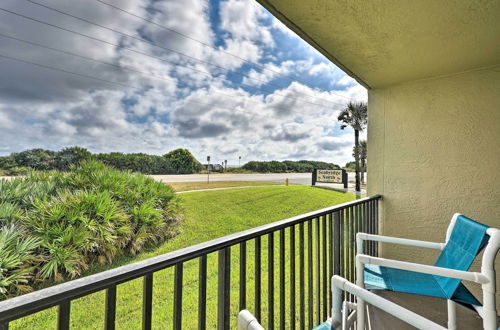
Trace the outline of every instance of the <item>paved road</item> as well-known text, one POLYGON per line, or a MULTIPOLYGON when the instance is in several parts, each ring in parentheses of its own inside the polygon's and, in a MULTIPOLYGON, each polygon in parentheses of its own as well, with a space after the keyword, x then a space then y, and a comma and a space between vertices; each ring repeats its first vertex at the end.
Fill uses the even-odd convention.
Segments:
MULTIPOLYGON (((288 177, 289 182, 303 184, 311 184, 311 173, 272 173, 270 174, 210 174, 210 181, 264 181, 283 182, 288 177)), ((151 177, 158 181, 167 182, 186 182, 207 181, 207 174, 189 174, 187 175, 151 175, 151 177)))
MULTIPOLYGON (((291 183, 306 184, 311 184, 311 173, 271 173, 267 174, 210 174, 210 181, 266 181, 283 182, 287 177, 291 183)), ((151 175, 151 177, 158 181, 167 182, 186 182, 207 181, 207 174, 189 174, 187 175, 151 175)), ((354 180, 354 173, 348 173, 349 180, 354 180)))

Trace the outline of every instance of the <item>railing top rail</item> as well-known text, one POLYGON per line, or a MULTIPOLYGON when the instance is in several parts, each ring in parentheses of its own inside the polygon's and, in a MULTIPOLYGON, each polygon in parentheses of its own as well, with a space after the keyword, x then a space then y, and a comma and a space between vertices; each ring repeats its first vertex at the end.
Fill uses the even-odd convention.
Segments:
POLYGON ((0 322, 7 322, 49 308, 69 299, 75 299, 145 275, 206 254, 273 232, 334 212, 369 201, 381 199, 382 195, 374 195, 368 197, 340 204, 264 225, 177 250, 141 261, 70 281, 0 302, 0 322))

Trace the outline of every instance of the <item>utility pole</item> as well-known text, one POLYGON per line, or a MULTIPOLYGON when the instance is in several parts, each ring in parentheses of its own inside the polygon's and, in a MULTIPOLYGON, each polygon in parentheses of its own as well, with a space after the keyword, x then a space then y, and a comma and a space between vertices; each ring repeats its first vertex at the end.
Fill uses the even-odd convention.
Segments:
POLYGON ((243 157, 239 156, 239 167, 241 167, 241 158, 243 157))
POLYGON ((226 171, 227 169, 227 160, 224 160, 224 165, 225 163, 224 168, 226 171))
POLYGON ((207 184, 209 184, 209 180, 210 168, 210 156, 207 156, 207 163, 208 161, 207 170, 207 184))

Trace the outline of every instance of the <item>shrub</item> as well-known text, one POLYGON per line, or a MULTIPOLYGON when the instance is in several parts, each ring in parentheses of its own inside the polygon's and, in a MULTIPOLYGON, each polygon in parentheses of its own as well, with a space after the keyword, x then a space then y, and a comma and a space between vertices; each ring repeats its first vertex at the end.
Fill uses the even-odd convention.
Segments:
POLYGON ((161 156, 142 154, 144 153, 128 154, 124 154, 114 152, 116 153, 104 154, 98 154, 97 159, 108 165, 109 165, 121 170, 129 170, 146 174, 166 174, 175 173, 175 172, 168 160, 161 156))
POLYGON ((117 170, 93 160, 83 160, 79 166, 73 164, 67 173, 56 171, 30 172, 26 177, 0 181, 0 238, 8 242, 8 248, 0 246, 0 294, 10 295, 28 291, 35 283, 42 281, 57 281, 78 276, 91 265, 110 263, 119 255, 128 254, 137 254, 146 247, 163 241, 175 235, 178 218, 178 205, 173 189, 141 174, 117 170), (15 225, 17 236, 11 233, 15 225), (3 262, 2 257, 12 261, 3 262), (31 248, 25 249, 25 245, 31 248))
POLYGON ((0 156, 0 169, 9 169, 17 166, 17 164, 13 157, 11 156, 0 156))
POLYGON ((186 149, 179 148, 172 151, 163 156, 168 160, 176 174, 187 174, 196 173, 202 170, 204 168, 199 161, 195 159, 191 153, 186 149))
POLYGON ((66 148, 56 153, 54 160, 54 165, 55 169, 62 171, 68 171, 72 165, 77 165, 81 162, 92 158, 92 154, 86 149, 81 147, 75 146, 73 147, 66 148))
POLYGON ((16 153, 11 154, 11 156, 14 160, 16 162, 16 166, 27 167, 38 170, 50 170, 54 168, 54 160, 55 152, 53 151, 41 149, 31 149, 16 153))
POLYGON ((28 292, 32 290, 31 286, 27 285, 30 279, 33 264, 37 261, 35 255, 35 249, 39 246, 40 242, 36 237, 28 236, 23 238, 20 229, 13 225, 5 226, 0 225, 0 296, 5 297, 11 294, 15 294, 28 292))
POLYGON ((5 156, 0 157, 0 176, 3 175, 13 176, 18 175, 24 175, 31 169, 47 171, 48 170, 68 171, 72 165, 79 165, 82 161, 87 160, 95 159, 120 170, 128 170, 145 174, 163 174, 196 173, 202 169, 202 165, 194 158, 188 150, 184 149, 176 149, 163 156, 140 153, 125 154, 117 152, 109 153, 103 153, 95 155, 91 153, 85 148, 74 146, 62 150, 57 152, 41 149, 31 149, 5 156))
POLYGON ((291 161, 287 160, 282 162, 274 161, 252 161, 245 164, 242 168, 249 171, 259 172, 264 173, 269 172, 273 173, 292 172, 311 172, 315 169, 340 169, 339 165, 324 162, 303 160, 299 161, 291 161))

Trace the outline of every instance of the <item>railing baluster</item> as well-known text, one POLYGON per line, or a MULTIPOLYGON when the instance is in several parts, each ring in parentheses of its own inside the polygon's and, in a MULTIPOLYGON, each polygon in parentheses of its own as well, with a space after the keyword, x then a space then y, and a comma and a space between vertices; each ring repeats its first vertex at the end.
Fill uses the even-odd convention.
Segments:
POLYGON ((242 310, 246 308, 246 242, 242 242, 241 244, 240 242, 240 258, 239 279, 239 310, 242 310))
POLYGON ((115 329, 116 307, 116 285, 113 285, 106 290, 105 303, 105 329, 108 330, 113 330, 115 329))
POLYGON ((220 250, 218 254, 218 323, 218 330, 228 330, 230 325, 229 315, 230 301, 230 249, 231 248, 227 247, 220 250))
POLYGON ((309 220, 308 223, 308 328, 311 329, 313 328, 313 271, 313 267, 312 244, 312 220, 309 220))
MULTIPOLYGON (((363 232, 368 234, 369 211, 368 213, 368 203, 364 203, 363 208, 364 215, 363 218, 363 232)), ((363 246, 363 253, 365 254, 369 254, 368 251, 369 246, 368 241, 365 240, 363 246)))
MULTIPOLYGON (((372 234, 373 234, 373 227, 374 217, 373 204, 370 200, 369 204, 370 206, 370 229, 369 233, 372 234)), ((370 241, 370 255, 374 256, 374 242, 372 241, 370 241)))
POLYGON ((260 323, 262 321, 261 316, 261 236, 255 238, 255 316, 260 323))
POLYGON ((153 279, 153 274, 149 273, 143 277, 143 292, 142 325, 143 330, 151 329, 152 323, 152 301, 153 279))
POLYGON ((328 291, 329 295, 328 308, 329 311, 331 304, 332 306, 332 294, 330 286, 330 281, 334 273, 334 248, 335 244, 334 239, 334 232, 333 213, 328 214, 329 236, 329 246, 328 250, 329 258, 328 277, 327 281, 329 290, 328 291))
POLYGON ((316 220, 316 236, 315 234, 316 246, 316 316, 317 324, 321 324, 321 282, 320 278, 321 272, 321 261, 320 238, 320 216, 316 220))
POLYGON ((341 217, 340 211, 338 211, 334 213, 333 221, 334 231, 333 233, 334 235, 333 243, 334 245, 333 253, 334 251, 334 260, 333 269, 334 275, 341 275, 341 244, 340 225, 341 221, 340 220, 340 215, 341 217))
POLYGON ((178 330, 182 329, 182 305, 183 283, 183 264, 182 262, 175 265, 174 286, 174 303, 173 322, 173 326, 174 330, 178 330))
MULTIPOLYGON (((351 210, 348 206, 345 210, 345 216, 344 239, 345 253, 344 252, 345 260, 345 271, 346 275, 345 277, 349 282, 351 279, 351 242, 350 238, 351 228, 351 210)), ((347 300, 351 301, 351 294, 347 292, 347 300)))
POLYGON ((58 330, 65 330, 69 329, 70 325, 70 312, 71 302, 68 300, 59 304, 58 311, 58 319, 57 326, 58 330))
POLYGON ((299 287, 300 309, 300 329, 306 329, 305 318, 305 260, 304 251, 305 247, 304 240, 304 224, 302 221, 299 225, 299 287))
POLYGON ((328 284, 327 273, 328 265, 327 260, 328 262, 327 255, 327 215, 322 216, 323 227, 322 231, 323 237, 322 243, 323 251, 323 274, 322 278, 323 282, 323 312, 322 319, 326 319, 328 315, 328 302, 327 298, 328 294, 328 289, 329 285, 328 284))
MULTIPOLYGON (((351 207, 351 228, 350 232, 351 234, 349 238, 350 243, 351 247, 351 282, 355 284, 356 271, 355 267, 356 263, 356 251, 355 253, 356 245, 355 239, 356 235, 356 216, 358 215, 356 211, 356 207, 352 206, 354 207, 351 207)), ((351 295, 351 301, 354 302, 354 295, 351 295)))
MULTIPOLYGON (((357 250, 356 239, 356 234, 361 231, 360 230, 361 211, 361 207, 358 205, 356 205, 356 219, 355 224, 356 222, 356 228, 354 238, 354 248, 355 246, 354 257, 356 261, 356 256, 358 252, 357 250)), ((356 273, 357 275, 356 268, 356 263, 354 260, 354 265, 355 268, 354 275, 355 273, 354 282, 355 284, 357 279, 356 273)))
MULTIPOLYGON (((340 267, 340 276, 346 278, 344 260, 345 262, 345 246, 344 242, 345 242, 344 236, 345 232, 344 219, 344 210, 340 210, 340 226, 339 230, 340 244, 339 243, 340 249, 339 247, 340 253, 340 261, 339 259, 340 267)), ((346 296, 345 290, 343 293, 343 300, 345 300, 346 296)))
MULTIPOLYGON (((374 234, 378 234, 379 224, 379 209, 378 211, 379 204, 379 200, 375 200, 374 203, 375 211, 374 209, 375 225, 374 230, 374 234)), ((374 256, 378 256, 378 247, 379 243, 378 242, 374 242, 375 249, 374 254, 374 256)))
POLYGON ((274 233, 270 233, 268 236, 268 329, 274 329, 274 233))
POLYGON ((198 330, 206 330, 206 302, 207 280, 207 255, 202 255, 199 259, 199 283, 198 306, 198 330))
POLYGON ((281 228, 280 233, 280 259, 279 263, 280 269, 280 329, 285 329, 285 301, 286 297, 285 292, 285 230, 281 228))
POLYGON ((296 313, 295 304, 295 286, 296 282, 295 273, 296 269, 295 256, 295 226, 291 226, 290 229, 290 329, 295 329, 296 324, 295 319, 295 311, 296 313))

